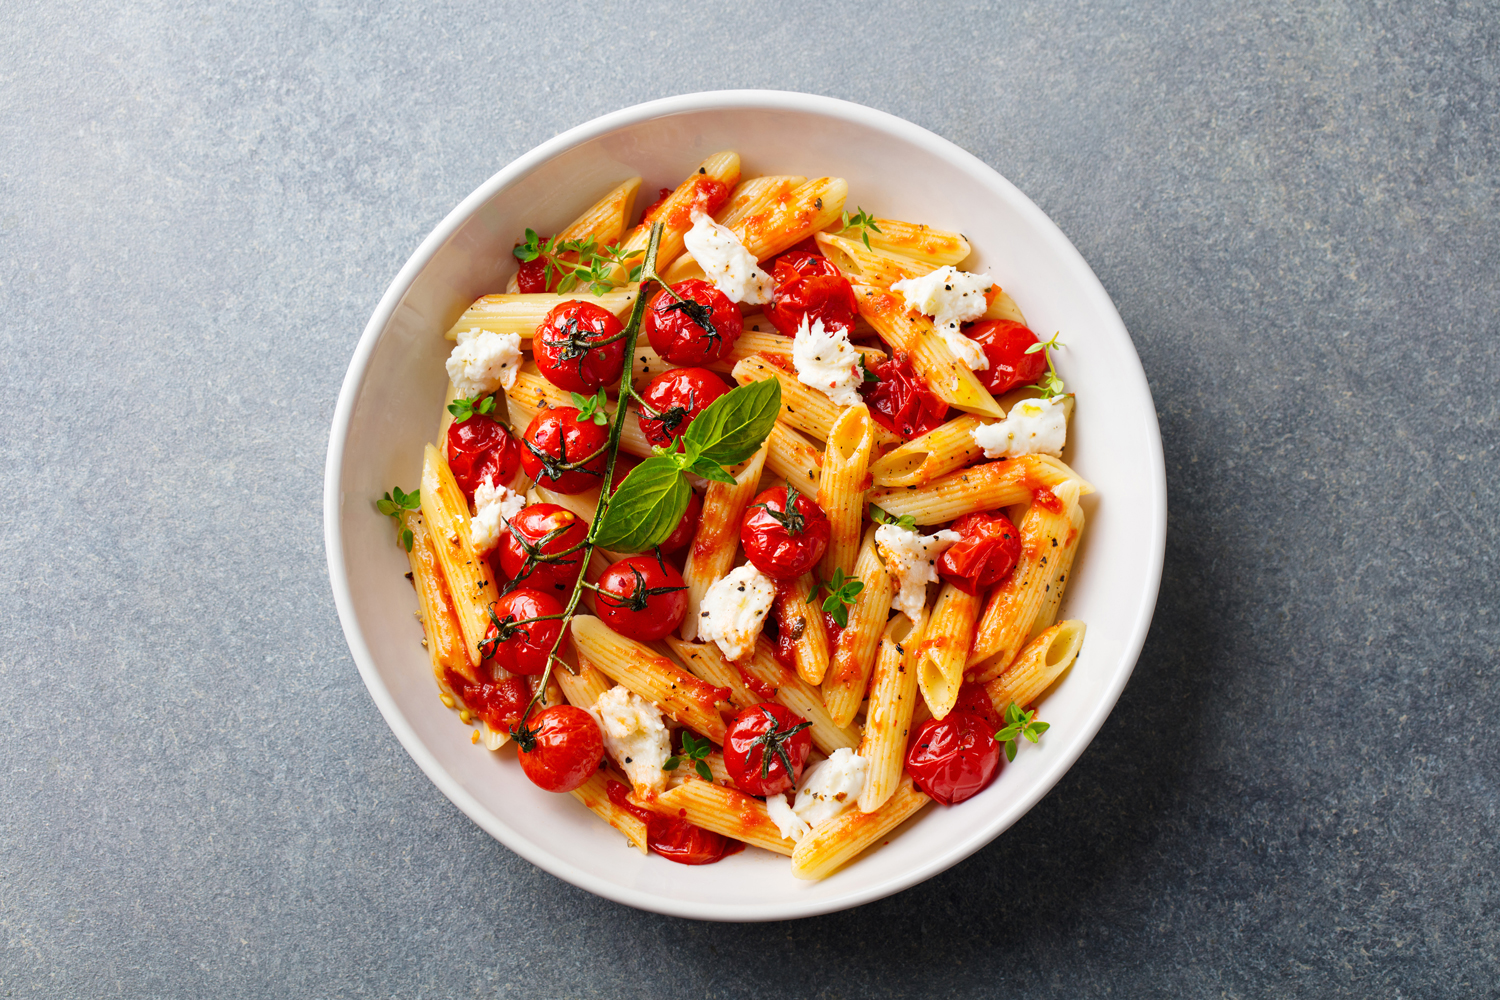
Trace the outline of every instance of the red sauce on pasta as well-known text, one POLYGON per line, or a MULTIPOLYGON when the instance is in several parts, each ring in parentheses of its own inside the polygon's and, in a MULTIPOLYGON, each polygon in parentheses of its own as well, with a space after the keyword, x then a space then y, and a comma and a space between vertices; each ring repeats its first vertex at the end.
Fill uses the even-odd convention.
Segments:
POLYGON ((607 794, 612 803, 641 819, 647 825, 649 850, 673 862, 688 865, 712 864, 744 849, 743 843, 689 823, 682 817, 667 817, 659 815, 637 805, 628 798, 629 789, 620 782, 611 780, 606 783, 607 794))

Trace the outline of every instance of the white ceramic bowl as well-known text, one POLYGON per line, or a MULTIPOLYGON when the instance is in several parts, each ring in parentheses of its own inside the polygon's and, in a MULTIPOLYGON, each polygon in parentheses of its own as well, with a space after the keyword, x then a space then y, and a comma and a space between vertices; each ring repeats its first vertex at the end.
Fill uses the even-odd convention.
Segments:
POLYGON ((656 101, 604 116, 548 141, 502 169, 459 205, 423 242, 387 290, 358 343, 338 400, 326 466, 325 529, 331 580, 341 622, 362 677, 386 721, 421 768, 458 807, 511 850, 573 885, 631 906, 684 917, 741 921, 792 918, 839 910, 884 897, 933 876, 986 845, 1032 807, 1079 757, 1116 702, 1142 647, 1156 599, 1164 550, 1166 501, 1163 457, 1154 407, 1138 357, 1108 296, 1072 244, 1032 202, 982 161, 930 132, 879 111, 827 98, 781 92, 741 91, 696 94, 656 101), (1085 502, 1088 525, 1063 610, 1089 624, 1081 657, 1041 710, 1051 727, 1038 747, 1026 744, 989 790, 956 808, 929 807, 857 862, 824 882, 794 880, 785 859, 753 849, 709 867, 686 867, 639 853, 569 796, 548 794, 529 784, 510 754, 489 754, 471 744, 468 730, 439 701, 413 612, 417 604, 389 520, 375 512, 372 501, 392 485, 417 486, 422 444, 434 436, 446 384, 444 332, 478 295, 502 290, 514 266, 510 248, 525 228, 555 232, 603 190, 638 173, 648 191, 675 184, 705 155, 726 148, 740 152, 745 175, 788 173, 847 177, 852 207, 965 232, 976 251, 965 267, 994 273, 1039 333, 1063 332, 1059 371, 1078 398, 1069 459, 1099 490, 1085 502))

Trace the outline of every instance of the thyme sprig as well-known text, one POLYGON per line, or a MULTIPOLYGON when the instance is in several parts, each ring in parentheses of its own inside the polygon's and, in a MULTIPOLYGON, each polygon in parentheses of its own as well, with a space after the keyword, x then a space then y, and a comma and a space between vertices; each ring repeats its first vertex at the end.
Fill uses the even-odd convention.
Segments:
POLYGON ((847 211, 841 212, 841 233, 856 229, 860 230, 863 242, 867 249, 871 248, 868 232, 873 232, 883 235, 874 218, 859 207, 853 217, 847 211))
POLYGON ((1032 345, 1024 352, 1029 355, 1041 351, 1045 352, 1048 370, 1033 387, 1039 390, 1045 399, 1065 393, 1064 384, 1056 372, 1051 352, 1054 349, 1066 347, 1065 343, 1059 342, 1060 330, 1049 340, 1032 345))
POLYGON ((1007 706, 1004 715, 1005 727, 994 734, 994 738, 1004 746, 1007 761, 1013 761, 1016 757, 1019 736, 1023 736, 1030 742, 1037 743, 1041 735, 1050 728, 1050 724, 1035 720, 1036 710, 1023 711, 1014 701, 1007 706))
MULTIPOLYGON (((635 253, 622 246, 599 246, 592 237, 581 240, 560 240, 556 235, 544 241, 529 227, 525 232, 525 240, 513 248, 513 256, 526 263, 545 257, 544 280, 549 287, 555 275, 560 277, 557 288, 558 295, 569 293, 582 283, 595 295, 603 295, 615 287, 614 272, 616 267, 623 267, 635 253), (572 254, 578 259, 569 261, 562 254, 572 254)), ((630 270, 626 279, 629 283, 638 280, 644 265, 639 264, 630 270)))
POLYGON ((405 493, 398 485, 376 502, 377 510, 384 515, 391 516, 400 528, 400 542, 407 553, 412 551, 414 537, 413 532, 407 527, 405 519, 406 513, 420 511, 420 489, 405 493))
POLYGON ((841 568, 836 568, 831 579, 820 584, 820 589, 828 590, 829 596, 822 602, 822 609, 831 616, 840 627, 848 627, 848 611, 864 588, 864 583, 856 577, 846 577, 841 568))
POLYGON ((680 753, 669 757, 663 764, 662 771, 674 771, 684 759, 694 761, 694 769, 700 778, 709 783, 713 783, 713 774, 705 759, 712 750, 712 743, 707 737, 695 738, 691 732, 684 730, 682 734, 682 749, 680 753))

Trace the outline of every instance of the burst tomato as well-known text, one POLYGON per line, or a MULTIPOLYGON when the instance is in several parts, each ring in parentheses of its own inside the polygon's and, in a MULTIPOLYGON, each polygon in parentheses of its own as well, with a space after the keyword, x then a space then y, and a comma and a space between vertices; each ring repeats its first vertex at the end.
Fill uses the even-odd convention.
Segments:
POLYGON ((954 710, 942 719, 930 719, 918 729, 909 747, 906 766, 915 784, 935 800, 947 806, 961 802, 983 790, 994 778, 1000 766, 1000 747, 983 718, 969 712, 954 710))
POLYGON ((595 304, 581 301, 570 301, 553 308, 536 329, 533 340, 533 354, 539 370, 553 384, 568 391, 591 395, 601 387, 613 384, 620 378, 623 369, 625 345, 623 339, 615 339, 622 331, 622 325, 613 313, 595 304))
POLYGON ((564 494, 578 494, 600 485, 607 462, 608 429, 589 420, 578 421, 579 410, 572 407, 559 407, 541 411, 533 419, 522 436, 520 458, 522 469, 539 485, 564 494))
MULTIPOLYGON (((548 281, 546 273, 547 259, 544 255, 539 255, 531 261, 520 261, 518 266, 517 279, 518 291, 522 293, 540 293, 548 290, 548 281)), ((539 243, 545 245, 551 237, 541 237, 539 243)))
POLYGON ((463 705, 484 720, 493 730, 504 732, 520 718, 530 700, 532 693, 526 679, 520 676, 506 675, 488 681, 472 682, 448 668, 444 677, 450 689, 463 705))
POLYGON ((580 550, 559 558, 557 554, 573 548, 586 538, 588 525, 572 512, 554 504, 530 504, 511 520, 509 531, 503 536, 499 549, 499 560, 503 574, 519 585, 540 591, 560 600, 570 595, 583 564, 583 555, 580 550))
POLYGON ((569 792, 579 787, 597 770, 604 754, 603 738, 597 723, 585 710, 570 705, 557 705, 537 711, 527 721, 526 730, 518 740, 518 759, 527 777, 539 787, 552 792, 569 792))
POLYGON ((1009 519, 1000 513, 975 512, 965 515, 953 522, 951 528, 962 536, 960 541, 949 547, 939 558, 937 569, 943 580, 970 594, 978 594, 1002 580, 1012 571, 1021 554, 1022 546, 1019 531, 1009 519))
POLYGON ((673 862, 689 865, 711 864, 743 849, 743 844, 717 833, 689 824, 685 819, 664 817, 640 807, 629 799, 629 789, 619 781, 609 780, 606 785, 607 794, 611 802, 646 822, 648 849, 673 862))
POLYGON ((505 426, 483 414, 474 414, 466 420, 451 424, 446 435, 447 455, 450 469, 461 490, 471 501, 480 482, 488 481, 492 487, 508 483, 521 463, 520 449, 505 426))
POLYGON ((895 356, 868 369, 879 381, 864 382, 859 390, 874 419, 884 427, 905 438, 920 436, 941 424, 949 407, 930 391, 921 377, 915 373, 906 354, 899 351, 895 356))
POLYGON ((765 575, 775 580, 793 580, 814 567, 826 550, 832 532, 826 514, 813 498, 787 487, 774 487, 761 492, 747 509, 741 527, 741 541, 749 561, 765 575))
POLYGON ((743 321, 737 305, 710 283, 697 279, 687 279, 657 293, 647 309, 644 319, 645 331, 653 349, 671 364, 682 366, 692 366, 718 361, 727 355, 743 331, 743 321))
POLYGON ((611 629, 625 637, 641 641, 655 641, 674 631, 684 618, 687 608, 687 594, 683 578, 676 569, 650 556, 634 556, 612 564, 597 580, 596 604, 599 616, 611 629))
POLYGON ((490 624, 480 648, 484 661, 513 674, 524 675, 538 675, 544 672, 549 654, 563 627, 562 620, 531 621, 527 620, 562 614, 563 608, 559 600, 539 590, 524 587, 513 590, 499 598, 490 608, 490 624))
POLYGON ((857 307, 850 283, 835 266, 819 253, 793 249, 778 257, 773 267, 775 286, 773 301, 764 308, 765 317, 783 334, 794 337, 803 322, 821 320, 826 330, 840 329, 852 334, 857 307))
POLYGON ((964 334, 982 346, 990 365, 989 369, 973 373, 991 393, 998 396, 1014 388, 1039 381, 1047 368, 1045 351, 1026 354, 1026 350, 1040 341, 1028 327, 1010 320, 982 320, 964 327, 964 334))
POLYGON ((646 410, 640 418, 640 425, 650 445, 663 447, 671 446, 684 434, 694 418, 714 401, 729 391, 728 386, 713 372, 703 368, 680 368, 669 370, 655 377, 641 394, 646 410))
POLYGON ((971 713, 983 719, 988 731, 992 733, 999 732, 1004 726, 1001 715, 995 708, 984 684, 966 681, 961 684, 959 693, 953 711, 962 711, 971 713))
POLYGON ((742 709, 728 727, 723 748, 725 765, 736 786, 747 794, 759 796, 778 794, 794 788, 800 780, 812 745, 809 722, 780 704, 764 702, 742 709))

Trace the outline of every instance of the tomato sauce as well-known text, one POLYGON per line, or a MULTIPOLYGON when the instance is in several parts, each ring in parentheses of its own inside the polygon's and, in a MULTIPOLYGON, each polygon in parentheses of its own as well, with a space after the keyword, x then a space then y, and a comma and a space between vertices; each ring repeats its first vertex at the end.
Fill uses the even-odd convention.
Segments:
POLYGON ((499 681, 472 682, 450 669, 445 669, 445 681, 463 705, 482 719, 494 730, 504 733, 521 716, 532 695, 530 687, 522 676, 509 676, 499 681))
POLYGON ((687 822, 683 815, 667 817, 654 813, 630 801, 628 788, 621 782, 609 780, 605 788, 612 803, 636 816, 647 825, 649 850, 673 862, 688 865, 702 865, 715 863, 744 849, 744 844, 687 822))

